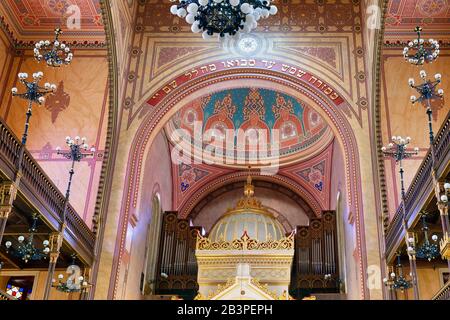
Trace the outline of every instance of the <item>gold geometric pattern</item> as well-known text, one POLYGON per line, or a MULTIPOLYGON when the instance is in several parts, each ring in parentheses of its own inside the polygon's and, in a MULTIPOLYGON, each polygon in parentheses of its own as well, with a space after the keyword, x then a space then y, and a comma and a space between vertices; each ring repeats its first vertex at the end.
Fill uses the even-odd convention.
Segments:
POLYGON ((240 239, 236 239, 230 242, 229 241, 221 240, 213 242, 208 238, 198 234, 196 246, 196 250, 294 250, 294 233, 292 233, 287 237, 282 238, 278 240, 270 240, 261 242, 255 239, 249 238, 247 234, 245 233, 240 239))

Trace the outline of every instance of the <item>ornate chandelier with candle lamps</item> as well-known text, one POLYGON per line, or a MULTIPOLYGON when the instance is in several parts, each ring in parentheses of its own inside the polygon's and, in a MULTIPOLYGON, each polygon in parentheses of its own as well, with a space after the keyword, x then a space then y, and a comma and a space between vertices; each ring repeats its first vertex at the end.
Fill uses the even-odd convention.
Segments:
POLYGON ((180 0, 179 4, 172 5, 170 9, 171 13, 181 18, 185 18, 186 22, 192 25, 191 30, 195 33, 201 32, 204 39, 211 38, 215 36, 222 38, 226 36, 236 36, 242 33, 247 33, 256 28, 259 20, 276 14, 278 10, 276 6, 270 4, 270 0, 180 0))

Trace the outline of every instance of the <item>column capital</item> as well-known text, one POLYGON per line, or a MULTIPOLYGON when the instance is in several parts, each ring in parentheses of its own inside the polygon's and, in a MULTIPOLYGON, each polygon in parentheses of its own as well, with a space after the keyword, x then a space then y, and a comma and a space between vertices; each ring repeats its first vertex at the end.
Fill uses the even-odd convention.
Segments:
POLYGON ((54 232, 50 234, 49 240, 50 256, 52 253, 56 253, 59 255, 60 248, 62 247, 63 241, 63 236, 61 232, 54 232))
POLYGON ((441 201, 438 201, 437 205, 441 215, 446 216, 448 216, 448 210, 449 204, 445 202, 441 201))
POLYGON ((12 210, 12 206, 17 194, 17 189, 16 185, 12 182, 8 181, 5 181, 0 183, 0 218, 3 219, 7 219, 12 210))

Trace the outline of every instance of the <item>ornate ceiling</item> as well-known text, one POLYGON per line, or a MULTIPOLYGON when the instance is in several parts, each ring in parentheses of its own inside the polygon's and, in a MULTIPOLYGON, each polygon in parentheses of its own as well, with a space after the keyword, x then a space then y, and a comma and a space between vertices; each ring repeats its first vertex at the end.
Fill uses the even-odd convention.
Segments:
POLYGON ((14 39, 20 42, 28 42, 44 35, 48 35, 56 26, 62 26, 65 40, 76 41, 105 42, 105 35, 100 5, 100 0, 2 0, 0 3, 0 14, 12 35, 14 39), (78 21, 73 20, 79 17, 78 21))
POLYGON ((390 0, 386 14, 385 21, 386 40, 408 40, 414 37, 413 28, 418 25, 422 26, 424 30, 424 34, 444 35, 446 39, 450 38, 450 0, 390 0))
MULTIPOLYGON (((295 162, 300 159, 308 158, 318 153, 332 140, 333 136, 331 129, 313 108, 296 98, 272 90, 251 88, 240 88, 214 93, 191 102, 176 113, 165 127, 167 135, 174 144, 178 137, 177 133, 182 134, 184 142, 183 146, 187 150, 193 150, 199 146, 191 137, 195 136, 196 128, 203 133, 203 148, 209 145, 214 145, 222 148, 226 142, 215 143, 216 136, 227 142, 227 135, 238 135, 231 138, 234 143, 233 151, 235 162, 230 166, 234 166, 244 160, 244 155, 239 155, 238 149, 243 140, 239 139, 238 130, 249 133, 247 141, 245 139, 246 149, 245 157, 252 159, 250 143, 263 143, 270 153, 271 147, 271 137, 279 133, 280 151, 280 163, 295 162), (208 130, 215 137, 209 138, 208 130)), ((231 151, 227 148, 227 155, 231 151)), ((245 165, 245 161, 240 164, 245 165)))

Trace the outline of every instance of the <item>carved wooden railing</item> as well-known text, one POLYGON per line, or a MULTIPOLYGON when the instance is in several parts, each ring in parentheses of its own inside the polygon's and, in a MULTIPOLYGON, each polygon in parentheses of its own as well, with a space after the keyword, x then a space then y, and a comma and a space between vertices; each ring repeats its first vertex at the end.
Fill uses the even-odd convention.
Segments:
POLYGON ((432 299, 433 300, 450 300, 450 281, 446 281, 448 282, 436 293, 432 299))
MULTIPOLYGON (((414 221, 421 208, 426 200, 433 191, 432 168, 433 167, 431 151, 429 150, 421 164, 405 196, 405 207, 407 215, 406 220, 410 223, 414 221)), ((435 168, 437 176, 441 174, 448 162, 450 157, 450 112, 448 112, 446 120, 437 134, 434 141, 435 159, 436 159, 435 168)), ((403 213, 403 204, 400 204, 395 214, 386 231, 386 257, 391 256, 396 249, 397 245, 403 236, 405 231, 403 227, 402 217, 403 213)))
POLYGON ((1 289, 0 291, 0 300, 17 300, 17 299, 10 295, 5 292, 4 293, 1 289))
MULTIPOLYGON (((18 168, 22 168, 22 175, 19 186, 19 190, 45 218, 55 230, 59 230, 63 220, 63 213, 65 196, 58 189, 32 156, 26 149, 22 151, 22 146, 20 140, 13 134, 11 129, 0 119, 0 168, 9 180, 14 180, 18 168)), ((76 212, 69 204, 66 216, 67 227, 65 231, 65 239, 88 263, 92 263, 95 241, 95 235, 89 228, 76 212)))

